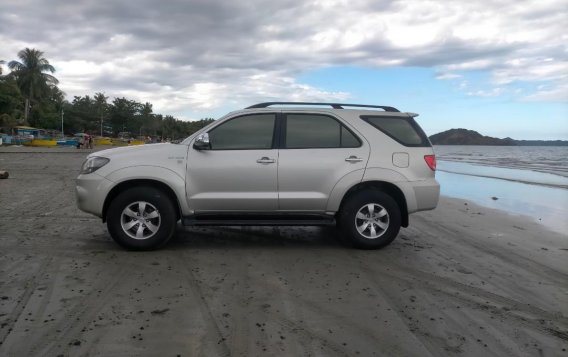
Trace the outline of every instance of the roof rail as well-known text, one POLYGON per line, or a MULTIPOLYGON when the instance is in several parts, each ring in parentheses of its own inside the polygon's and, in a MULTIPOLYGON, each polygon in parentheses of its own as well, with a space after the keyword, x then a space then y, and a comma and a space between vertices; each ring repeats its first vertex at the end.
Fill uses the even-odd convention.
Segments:
POLYGON ((360 104, 333 103, 305 102, 263 102, 265 103, 260 103, 250 106, 244 109, 266 108, 270 106, 277 105, 310 105, 325 106, 329 106, 335 109, 344 109, 344 107, 352 107, 375 108, 379 108, 384 110, 388 112, 400 112, 399 110, 393 107, 389 106, 366 105, 360 104))

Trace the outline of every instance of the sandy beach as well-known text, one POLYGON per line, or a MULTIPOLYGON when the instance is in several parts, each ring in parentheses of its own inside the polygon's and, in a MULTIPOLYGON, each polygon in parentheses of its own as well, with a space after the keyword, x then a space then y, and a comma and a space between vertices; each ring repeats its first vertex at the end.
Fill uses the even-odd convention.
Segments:
POLYGON ((448 356, 568 356, 568 235, 550 231, 533 219, 483 207, 461 199, 442 198, 437 210, 411 215, 410 224, 388 248, 377 251, 363 251, 347 248, 338 241, 334 229, 314 227, 251 227, 179 228, 172 242, 162 250, 153 252, 126 252, 111 241, 103 222, 76 209, 73 181, 87 152, 75 150, 35 152, 0 148, 0 170, 9 170, 10 178, 0 181, 0 356, 448 356))

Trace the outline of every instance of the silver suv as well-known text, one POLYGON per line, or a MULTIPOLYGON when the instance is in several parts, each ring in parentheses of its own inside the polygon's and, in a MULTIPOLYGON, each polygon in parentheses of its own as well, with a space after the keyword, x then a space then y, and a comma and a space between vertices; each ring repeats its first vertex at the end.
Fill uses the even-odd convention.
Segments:
POLYGON ((418 114, 400 112, 394 107, 330 103, 309 103, 271 102, 257 104, 242 110, 232 112, 192 135, 179 144, 156 144, 99 151, 88 156, 76 181, 76 194, 79 209, 102 218, 114 240, 124 248, 140 250, 155 249, 165 244, 173 235, 178 221, 185 225, 271 225, 338 225, 343 236, 356 247, 367 249, 381 248, 393 241, 402 226, 407 228, 409 214, 417 211, 435 209, 439 198, 439 185, 435 179, 435 157, 429 140, 413 118, 418 114))

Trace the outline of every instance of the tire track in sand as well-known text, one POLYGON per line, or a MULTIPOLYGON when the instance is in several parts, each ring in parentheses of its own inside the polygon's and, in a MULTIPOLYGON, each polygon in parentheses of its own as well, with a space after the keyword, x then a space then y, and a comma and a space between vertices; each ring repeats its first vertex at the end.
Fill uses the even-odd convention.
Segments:
MULTIPOLYGON (((501 249, 493 249, 487 245, 469 240, 461 239, 460 243, 480 251, 486 254, 494 256, 505 262, 522 270, 530 272, 549 280, 553 280, 555 284, 565 284, 568 280, 568 274, 561 272, 541 263, 535 261, 518 254, 511 250, 505 252, 501 249)), ((417 220, 419 220, 421 225, 429 227, 431 231, 441 231, 447 234, 447 236, 435 236, 425 230, 420 233, 436 239, 456 239, 454 237, 459 237, 463 234, 439 222, 434 223, 418 215, 417 220)))
POLYGON ((215 334, 218 341, 216 346, 219 350, 218 351, 217 356, 232 356, 231 351, 221 330, 218 323, 211 310, 204 295, 199 282, 196 278, 192 270, 192 257, 185 255, 183 251, 175 252, 178 264, 181 268, 180 270, 188 285, 190 294, 193 296, 203 318, 204 323, 208 326, 207 331, 215 334))
POLYGON ((404 282, 419 286, 424 289, 438 293, 442 293, 451 298, 478 307, 482 311, 488 311, 494 314, 512 318, 520 324, 548 335, 568 341, 568 318, 558 313, 552 313, 532 305, 509 298, 475 287, 422 271, 401 266, 394 265, 393 269, 378 271, 372 268, 365 262, 358 260, 362 271, 369 277, 379 277, 384 276, 404 282), (542 320, 548 321, 551 326, 543 326, 542 320))
POLYGON ((7 325, 5 329, 0 330, 0 340, 3 346, 6 339, 23 312, 34 292, 42 279, 47 273, 48 268, 54 258, 48 257, 42 260, 36 272, 32 278, 28 279, 25 285, 23 293, 16 306, 8 316, 6 320, 7 325))
POLYGON ((104 275, 110 279, 101 279, 92 287, 90 292, 86 298, 79 299, 66 313, 60 314, 58 322, 43 334, 38 336, 35 341, 31 341, 19 351, 16 355, 27 356, 46 356, 67 355, 69 350, 68 342, 79 337, 81 331, 108 302, 110 296, 122 282, 126 280, 131 273, 120 265, 104 275))

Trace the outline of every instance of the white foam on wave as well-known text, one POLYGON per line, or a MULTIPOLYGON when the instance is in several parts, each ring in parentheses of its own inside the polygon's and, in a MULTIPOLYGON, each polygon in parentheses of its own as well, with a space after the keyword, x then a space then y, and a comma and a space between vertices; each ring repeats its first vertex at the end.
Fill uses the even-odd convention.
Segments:
POLYGON ((439 160, 437 167, 439 171, 463 175, 483 177, 518 182, 529 184, 549 186, 561 188, 568 188, 568 177, 563 176, 556 174, 542 172, 524 169, 519 169, 498 167, 486 166, 468 163, 439 160))

